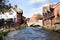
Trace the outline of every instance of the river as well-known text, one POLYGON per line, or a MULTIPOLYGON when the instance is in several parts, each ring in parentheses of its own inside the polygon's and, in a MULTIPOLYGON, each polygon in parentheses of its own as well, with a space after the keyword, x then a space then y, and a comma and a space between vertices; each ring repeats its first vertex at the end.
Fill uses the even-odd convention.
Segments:
POLYGON ((8 33, 7 36, 5 36, 4 40, 60 40, 60 33, 53 32, 48 30, 45 30, 41 28, 32 27, 29 27, 25 28, 21 30, 17 30, 13 32, 8 33))

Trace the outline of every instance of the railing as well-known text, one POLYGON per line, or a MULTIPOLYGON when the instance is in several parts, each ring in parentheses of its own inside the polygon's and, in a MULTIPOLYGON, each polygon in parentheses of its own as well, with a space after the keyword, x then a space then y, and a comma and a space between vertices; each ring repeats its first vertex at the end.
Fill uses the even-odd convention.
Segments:
POLYGON ((50 18, 54 16, 53 12, 49 11, 46 12, 48 13, 43 13, 44 19, 50 18))
POLYGON ((52 14, 48 14, 48 15, 43 17, 44 20, 49 18, 53 18, 55 16, 52 14))

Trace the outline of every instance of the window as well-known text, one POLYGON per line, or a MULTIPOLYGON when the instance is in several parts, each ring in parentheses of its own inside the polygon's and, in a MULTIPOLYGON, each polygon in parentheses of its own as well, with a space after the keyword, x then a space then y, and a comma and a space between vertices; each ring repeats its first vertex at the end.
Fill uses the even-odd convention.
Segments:
POLYGON ((59 17, 60 15, 60 10, 59 12, 59 17))
POLYGON ((50 11, 53 12, 54 8, 50 8, 50 11))
POLYGON ((10 10, 9 13, 9 15, 13 15, 13 11, 10 10))
POLYGON ((13 13, 11 12, 8 14, 13 15, 13 13))
POLYGON ((60 14, 60 8, 57 12, 57 15, 59 18, 60 14))

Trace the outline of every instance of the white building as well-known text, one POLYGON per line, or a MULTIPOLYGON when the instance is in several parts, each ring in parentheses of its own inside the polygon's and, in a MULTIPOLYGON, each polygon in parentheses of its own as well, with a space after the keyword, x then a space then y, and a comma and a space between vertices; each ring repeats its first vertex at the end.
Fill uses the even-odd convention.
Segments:
POLYGON ((2 13, 1 11, 0 15, 0 19, 2 19, 6 20, 12 18, 14 22, 14 18, 16 22, 17 17, 17 15, 16 11, 12 8, 11 8, 6 12, 2 13))

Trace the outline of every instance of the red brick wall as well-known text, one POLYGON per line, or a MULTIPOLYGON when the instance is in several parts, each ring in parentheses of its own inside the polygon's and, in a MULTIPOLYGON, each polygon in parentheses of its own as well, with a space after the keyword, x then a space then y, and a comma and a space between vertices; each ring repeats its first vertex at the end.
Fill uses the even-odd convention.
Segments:
POLYGON ((44 25, 47 26, 51 26, 52 22, 51 24, 51 19, 48 19, 44 21, 44 25))
POLYGON ((19 25, 21 24, 22 20, 22 13, 17 13, 17 21, 16 25, 20 26, 19 25))
MULTIPOLYGON (((59 21, 57 18, 58 18, 58 15, 60 11, 60 4, 56 4, 58 5, 55 5, 53 12, 50 12, 54 14, 52 15, 55 17, 51 18, 48 19, 47 17, 47 20, 44 15, 44 19, 46 19, 45 22, 43 19, 43 22, 45 26, 50 25, 54 25, 56 21, 59 21), (51 21, 51 19, 52 19, 52 20, 51 21), (57 19, 58 20, 56 20, 56 19, 57 19)), ((52 8, 54 5, 53 6, 50 5, 52 8)), ((49 15, 45 16, 48 17, 48 16, 49 15)), ((44 11, 43 10, 43 12, 44 12, 44 11)), ((47 14, 48 14, 48 13, 47 12, 47 14)), ((50 16, 51 16, 51 15, 50 14, 50 16)))
POLYGON ((55 18, 56 18, 60 10, 60 4, 58 5, 54 8, 54 14, 55 18))

